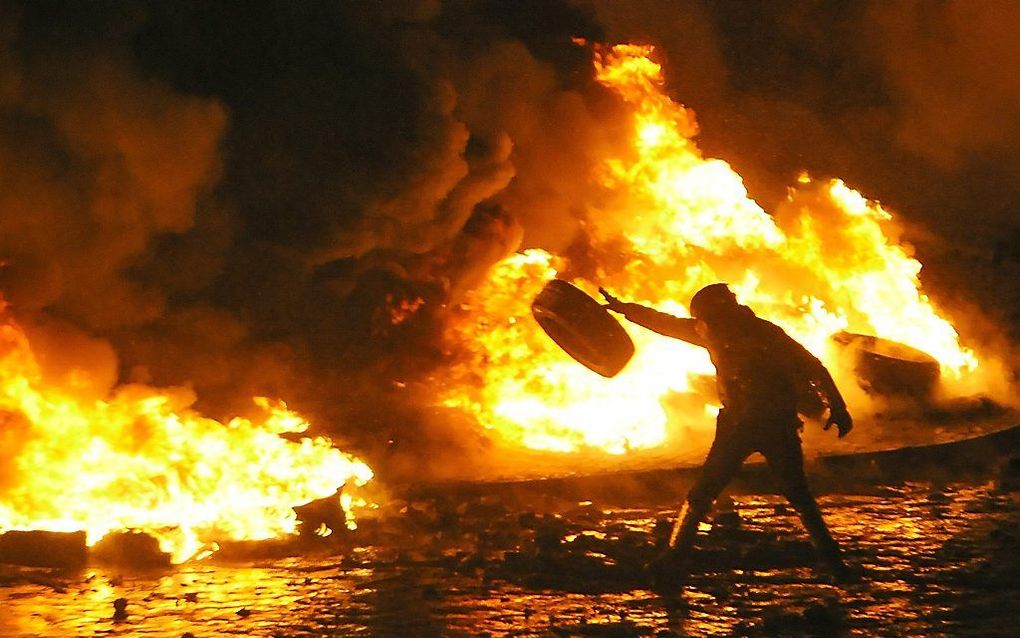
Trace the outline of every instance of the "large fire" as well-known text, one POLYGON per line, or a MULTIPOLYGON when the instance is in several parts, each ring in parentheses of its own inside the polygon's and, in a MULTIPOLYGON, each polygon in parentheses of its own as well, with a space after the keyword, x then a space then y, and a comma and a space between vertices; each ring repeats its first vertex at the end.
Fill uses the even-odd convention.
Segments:
MULTIPOLYGON (((841 386, 848 386, 833 352, 831 335, 842 330, 876 335, 911 345, 939 359, 944 379, 963 380, 979 366, 975 354, 960 344, 957 332, 920 290, 920 265, 900 243, 890 214, 838 180, 816 181, 804 175, 790 190, 788 199, 771 216, 749 197, 740 178, 725 161, 704 158, 692 139, 698 130, 693 113, 668 97, 650 48, 624 44, 595 54, 596 77, 629 107, 633 123, 632 145, 602 162, 591 183, 601 191, 600 204, 587 211, 585 228, 595 266, 580 272, 561 257, 532 249, 502 260, 463 304, 445 336, 460 357, 446 379, 440 403, 465 413, 512 446, 557 452, 598 451, 614 455, 661 446, 678 432, 708 428, 717 407, 705 381, 714 372, 705 350, 628 325, 637 355, 617 377, 606 380, 578 365, 550 341, 530 316, 530 303, 545 283, 567 269, 576 283, 593 295, 601 284, 623 298, 686 317, 686 301, 704 284, 729 281, 742 302, 783 327, 833 367, 841 386)), ((27 337, 0 301, 0 529, 86 530, 90 543, 115 530, 142 530, 156 537, 177 562, 207 552, 219 540, 266 539, 295 532, 298 522, 293 507, 335 494, 344 485, 362 485, 373 476, 368 466, 319 437, 293 440, 280 435, 303 432, 309 425, 281 402, 257 399, 262 419, 235 418, 223 424, 194 412, 191 391, 129 385, 98 401, 44 383, 27 337)), ((398 324, 419 307, 420 299, 393 313, 398 324)), ((348 511, 353 499, 345 492, 336 504, 348 511)))
MULTIPOLYGON (((332 447, 325 438, 301 438, 297 443, 279 435, 303 432, 309 425, 282 402, 257 398, 262 419, 235 418, 224 424, 188 409, 195 399, 188 389, 162 390, 136 385, 124 386, 107 400, 88 400, 44 383, 27 337, 0 300, 0 532, 15 529, 86 532, 90 545, 114 530, 141 530, 155 537, 176 563, 213 550, 217 541, 272 538, 296 532, 298 521, 293 507, 335 494, 343 485, 363 485, 373 474, 365 463, 332 447)), ((346 492, 336 505, 349 510, 352 501, 346 492)))
MULTIPOLYGON (((948 381, 963 379, 979 365, 974 353, 960 344, 957 332, 921 290, 918 276, 921 265, 899 241, 890 213, 838 180, 816 181, 804 174, 772 216, 747 195, 740 176, 723 160, 704 158, 692 139, 698 129, 692 112, 665 94, 660 66, 651 59, 651 47, 622 45, 594 53, 597 80, 620 96, 633 115, 632 146, 605 160, 592 181, 604 191, 599 208, 586 211, 586 230, 597 267, 573 281, 593 295, 601 284, 618 296, 687 317, 686 303, 697 289, 712 282, 728 281, 741 301, 783 328, 833 367, 842 388, 852 383, 838 367, 830 336, 843 329, 904 342, 937 358, 948 381)), ((706 351, 627 324, 638 351, 625 370, 612 380, 599 377, 572 361, 545 336, 530 315, 529 304, 546 282, 568 265, 565 260, 537 249, 505 258, 463 305, 464 313, 446 334, 452 350, 465 353, 441 399, 444 406, 464 411, 507 442, 541 450, 567 452, 597 449, 612 454, 662 445, 672 428, 708 428, 716 408, 702 376, 714 373, 706 351)))

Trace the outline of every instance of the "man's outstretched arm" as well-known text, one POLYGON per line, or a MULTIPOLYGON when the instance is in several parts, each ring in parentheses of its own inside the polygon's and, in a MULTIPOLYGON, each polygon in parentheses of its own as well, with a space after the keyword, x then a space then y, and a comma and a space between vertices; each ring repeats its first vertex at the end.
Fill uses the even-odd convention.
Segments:
POLYGON ((682 318, 667 314, 639 304, 623 302, 600 287, 600 291, 607 301, 606 308, 621 314, 628 320, 665 336, 682 340, 700 346, 706 346, 705 341, 698 333, 696 329, 696 319, 682 318))

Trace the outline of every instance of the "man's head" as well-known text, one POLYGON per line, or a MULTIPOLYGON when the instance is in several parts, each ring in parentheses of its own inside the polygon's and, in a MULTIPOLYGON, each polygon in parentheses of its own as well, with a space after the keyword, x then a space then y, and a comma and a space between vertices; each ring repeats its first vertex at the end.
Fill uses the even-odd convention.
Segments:
POLYGON ((693 317, 697 319, 710 321, 717 317, 724 316, 739 308, 736 298, 725 283, 715 283, 707 286, 698 291, 691 299, 690 310, 693 317))

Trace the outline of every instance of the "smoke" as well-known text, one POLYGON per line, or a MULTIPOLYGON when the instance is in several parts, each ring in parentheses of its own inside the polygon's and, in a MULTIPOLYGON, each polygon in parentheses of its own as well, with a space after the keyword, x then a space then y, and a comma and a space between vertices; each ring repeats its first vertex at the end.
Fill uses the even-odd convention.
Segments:
MULTIPOLYGON (((448 316, 493 263, 523 246, 583 254, 585 213, 594 199, 589 172, 624 136, 618 103, 593 81, 589 54, 570 39, 652 41, 661 45, 672 90, 700 114, 703 149, 731 161, 765 205, 781 201, 796 171, 838 176, 941 230, 954 227, 962 210, 974 211, 966 176, 1015 147, 1017 131, 1007 115, 1020 94, 1014 78, 999 78, 1015 55, 1005 19, 962 2, 857 5, 719 3, 426 0, 370 3, 16 3, 4 7, 0 27, 0 289, 28 330, 53 383, 69 383, 68 370, 91 371, 89 394, 100 396, 119 381, 194 386, 202 410, 220 417, 248 404, 253 393, 281 397, 318 424, 396 468, 421 469, 406 459, 484 447, 458 424, 438 423, 429 411, 430 377, 445 361, 437 336, 448 316)), ((1004 204, 987 208, 988 224, 1004 222, 1004 204)), ((1002 185, 1015 175, 1001 168, 1002 185)))
MULTIPOLYGON (((115 332, 140 327, 160 317, 166 309, 167 292, 135 282, 128 273, 132 263, 146 255, 153 240, 164 234, 185 232, 195 225, 198 198, 215 184, 219 168, 218 144, 226 122, 226 112, 217 101, 179 94, 141 75, 115 41, 99 46, 85 46, 66 22, 49 22, 32 7, 7 8, 0 32, 0 193, 0 290, 26 326, 47 382, 92 398, 103 398, 119 379, 118 360, 113 347, 103 338, 115 332)), ((104 14, 111 28, 124 23, 129 16, 104 14)))
POLYGON ((794 2, 747 3, 738 1, 673 3, 649 0, 622 3, 594 0, 590 3, 610 39, 649 42, 658 45, 671 94, 696 111, 702 129, 697 142, 707 155, 726 159, 744 179, 749 191, 769 211, 779 209, 795 176, 805 170, 816 178, 839 177, 869 197, 880 200, 904 226, 904 239, 916 247, 926 291, 950 312, 968 340, 988 351, 1004 351, 996 335, 1003 331, 1020 336, 1020 300, 1014 291, 1020 231, 1016 213, 1020 195, 1017 128, 1012 114, 1017 108, 1017 80, 1010 64, 1020 53, 1007 26, 1015 21, 1015 2, 794 2), (987 314, 996 320, 998 330, 988 331, 987 314))
POLYGON ((748 4, 740 1, 674 3, 646 0, 630 3, 596 1, 592 3, 611 40, 635 40, 656 43, 666 58, 669 85, 679 100, 695 109, 703 128, 699 143, 707 154, 725 158, 744 176, 753 195, 770 211, 785 198, 785 187, 801 169, 818 176, 837 176, 888 205, 914 227, 910 236, 929 250, 947 250, 947 245, 985 251, 1016 225, 1018 131, 1012 116, 1017 106, 1017 79, 1011 71, 1020 52, 1007 26, 1015 22, 1017 7, 1012 2, 777 2, 748 4))
MULTIPOLYGON (((17 61, 4 69, 0 143, 0 163, 3 167, 3 198, 0 202, 0 250, 5 262, 3 277, 5 294, 22 312, 46 308, 100 330, 143 323, 159 315, 165 301, 157 291, 142 289, 125 276, 124 269, 148 248, 150 240, 161 233, 183 232, 193 226, 197 196, 215 182, 218 165, 217 145, 226 120, 225 110, 215 101, 175 94, 166 87, 144 79, 113 51, 91 51, 69 59, 45 45, 36 48, 25 45, 5 59, 17 61)), ((6 30, 8 50, 23 43, 6 30)))
POLYGON ((865 16, 877 26, 869 38, 885 70, 889 91, 895 95, 901 116, 897 122, 897 143, 944 166, 958 167, 970 154, 988 152, 1011 154, 1020 140, 1020 125, 1013 116, 1020 107, 1020 80, 1010 71, 1020 60, 1020 52, 1010 25, 1020 19, 1020 6, 1013 2, 999 1, 978 3, 951 0, 934 5, 920 2, 873 3, 865 16))
POLYGON ((76 392, 100 398, 119 382, 194 386, 200 409, 220 417, 248 405, 252 394, 280 396, 334 434, 363 446, 443 447, 463 433, 424 431, 428 373, 443 361, 436 336, 448 311, 498 260, 525 244, 564 249, 576 240, 584 214, 587 172, 620 127, 610 124, 615 106, 592 82, 589 56, 569 38, 602 36, 588 12, 560 3, 426 2, 210 5, 201 2, 96 4, 12 3, 0 29, 0 180, 0 289, 30 334, 48 381, 59 385, 84 376, 92 380, 76 392))

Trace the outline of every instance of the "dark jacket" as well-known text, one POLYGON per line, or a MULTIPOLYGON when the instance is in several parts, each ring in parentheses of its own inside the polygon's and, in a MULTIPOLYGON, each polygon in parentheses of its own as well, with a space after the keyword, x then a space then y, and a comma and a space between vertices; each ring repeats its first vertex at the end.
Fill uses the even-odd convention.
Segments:
POLYGON ((739 305, 710 322, 705 322, 706 330, 700 335, 697 329, 698 320, 677 317, 636 304, 623 304, 626 319, 661 334, 707 348, 716 370, 718 393, 728 419, 738 423, 778 423, 799 426, 798 399, 802 402, 805 393, 812 393, 834 409, 844 408, 845 404, 826 368, 819 360, 778 326, 757 316, 746 306, 739 305))

